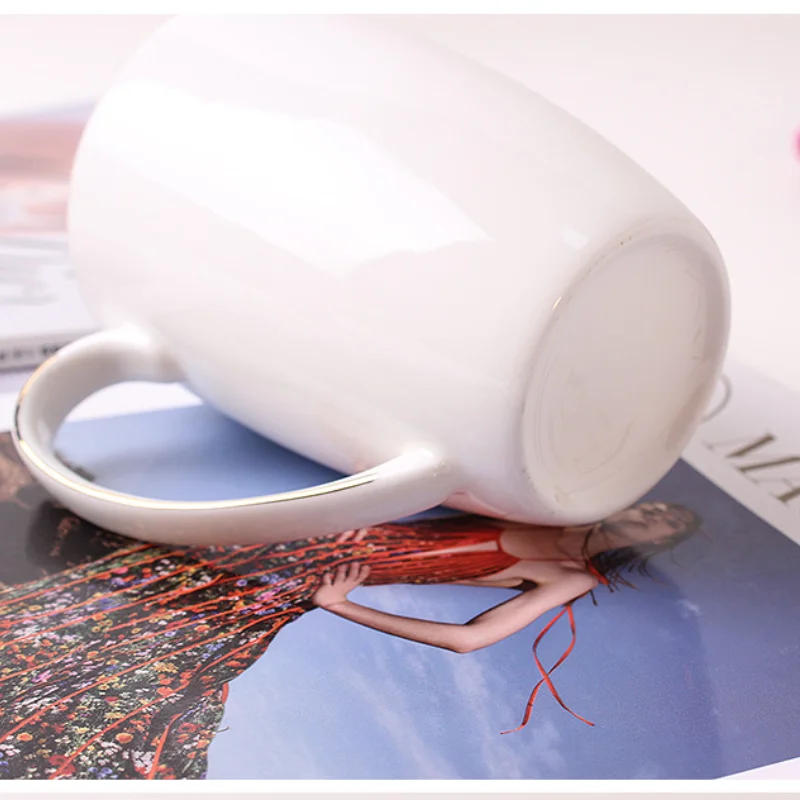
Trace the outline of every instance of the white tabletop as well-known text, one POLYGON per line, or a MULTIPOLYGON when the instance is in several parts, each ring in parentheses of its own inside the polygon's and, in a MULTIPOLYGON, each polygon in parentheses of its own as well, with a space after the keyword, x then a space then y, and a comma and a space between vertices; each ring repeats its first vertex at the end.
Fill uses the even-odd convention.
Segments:
MULTIPOLYGON (((630 154, 693 209, 717 238, 730 269, 734 306, 730 355, 800 392, 800 312, 800 161, 795 151, 795 137, 800 128, 800 17, 560 16, 425 16, 393 19, 396 24, 416 30, 520 80, 590 124, 630 154)), ((130 53, 166 17, 109 16, 0 16, 0 74, 15 77, 0 86, 0 113, 33 110, 43 106, 92 100, 101 94, 130 53)), ((81 415, 116 413, 193 401, 182 388, 133 385, 107 390, 83 405, 81 415)), ((0 373, 0 430, 10 425, 13 401, 24 375, 0 373)), ((798 762, 773 769, 768 777, 800 776, 798 762)), ((768 776, 761 769, 753 777, 768 776)))

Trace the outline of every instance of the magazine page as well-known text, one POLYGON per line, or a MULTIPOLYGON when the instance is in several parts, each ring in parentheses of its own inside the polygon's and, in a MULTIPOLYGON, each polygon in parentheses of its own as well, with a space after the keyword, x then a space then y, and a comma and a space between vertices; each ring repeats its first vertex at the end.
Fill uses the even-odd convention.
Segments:
POLYGON ((65 343, 94 329, 95 324, 83 304, 67 257, 66 210, 69 178, 73 157, 90 109, 84 106, 0 119, 0 370, 33 367, 65 343))
MULTIPOLYGON (((800 610, 800 558, 791 474, 777 471, 791 465, 790 397, 742 369, 732 368, 686 457, 638 504, 593 526, 563 530, 508 524, 440 510, 411 520, 280 545, 192 549, 148 545, 99 530, 49 501, 18 462, 7 434, 0 441, 0 684, 0 777, 35 779, 709 779, 736 775, 800 757, 800 651, 793 621, 800 610)), ((299 488, 333 477, 332 473, 244 429, 204 405, 69 423, 59 436, 60 455, 84 474, 114 489, 168 499, 220 499, 299 488)))
POLYGON ((777 382, 734 362, 728 364, 707 411, 704 423, 684 454, 684 458, 697 469, 739 500, 744 505, 766 519, 800 545, 800 421, 796 415, 800 398, 777 382))

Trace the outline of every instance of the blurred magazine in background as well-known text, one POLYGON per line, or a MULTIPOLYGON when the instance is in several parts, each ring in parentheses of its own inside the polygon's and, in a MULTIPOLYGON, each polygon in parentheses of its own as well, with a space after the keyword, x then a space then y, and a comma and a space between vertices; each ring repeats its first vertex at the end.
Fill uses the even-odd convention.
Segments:
MULTIPOLYGON (((503 614, 503 603, 540 591, 536 583, 508 579, 523 561, 509 557, 495 521, 439 511, 421 520, 276 545, 196 549, 149 545, 100 530, 49 501, 17 460, 7 434, 0 435, 0 759, 2 778, 279 779, 676 779, 735 777, 776 766, 800 776, 800 436, 795 395, 732 364, 685 456, 637 506, 585 534, 637 541, 578 564, 608 579, 564 608, 557 604, 513 634, 503 630, 482 648, 454 653, 446 637, 493 606, 495 623, 503 614), (373 628, 331 612, 319 598, 326 577, 360 562, 372 570, 348 598, 372 614, 373 628), (385 623, 402 617, 408 637, 385 623)), ((61 456, 91 479, 118 490, 165 499, 214 500, 296 489, 330 479, 334 473, 248 431, 203 404, 174 409, 68 423, 58 438, 61 456)), ((525 541, 569 544, 555 529, 537 529, 525 541)))
POLYGON ((33 368, 66 343, 95 329, 95 323, 81 300, 72 270, 68 266, 66 216, 69 177, 74 154, 91 108, 89 105, 0 118, 0 370, 33 368))

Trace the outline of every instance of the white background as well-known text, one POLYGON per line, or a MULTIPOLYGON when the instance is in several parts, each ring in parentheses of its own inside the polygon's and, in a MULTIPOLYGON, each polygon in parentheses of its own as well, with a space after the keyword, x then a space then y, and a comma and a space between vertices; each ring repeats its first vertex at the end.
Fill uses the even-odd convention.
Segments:
MULTIPOLYGON (((734 302, 730 357, 754 367, 800 393, 800 163, 795 142, 800 126, 800 16, 642 16, 429 16, 392 19, 395 23, 423 33, 516 78, 584 120, 632 156, 692 208, 716 237, 729 266, 734 302)), ((97 99, 139 42, 166 18, 162 16, 0 16, 0 114, 97 99)), ((180 388, 135 386, 107 391, 84 407, 84 414, 118 412, 187 400, 180 388)), ((0 430, 9 426, 15 394, 24 375, 0 375, 0 430)), ((800 774, 800 764, 778 766, 769 777, 792 777, 800 774)))

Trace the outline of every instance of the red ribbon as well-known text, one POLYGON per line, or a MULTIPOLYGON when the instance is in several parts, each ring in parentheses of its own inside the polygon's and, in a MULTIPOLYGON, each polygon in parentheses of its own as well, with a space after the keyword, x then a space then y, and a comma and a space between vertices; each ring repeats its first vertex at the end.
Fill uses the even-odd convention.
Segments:
POLYGON ((564 606, 560 612, 548 622, 536 639, 533 646, 533 653, 536 665, 542 677, 531 692, 521 724, 515 729, 505 731, 501 734, 506 734, 520 731, 527 725, 531 717, 534 704, 542 686, 546 685, 554 698, 563 709, 582 722, 593 727, 594 724, 570 709, 561 698, 550 677, 555 670, 564 663, 576 645, 576 627, 572 603, 572 601, 564 606), (538 647, 544 637, 564 615, 568 615, 571 633, 571 642, 557 661, 549 670, 545 669, 538 655, 538 647))

